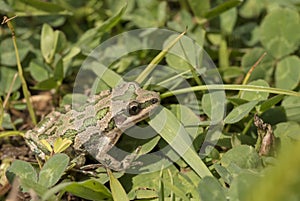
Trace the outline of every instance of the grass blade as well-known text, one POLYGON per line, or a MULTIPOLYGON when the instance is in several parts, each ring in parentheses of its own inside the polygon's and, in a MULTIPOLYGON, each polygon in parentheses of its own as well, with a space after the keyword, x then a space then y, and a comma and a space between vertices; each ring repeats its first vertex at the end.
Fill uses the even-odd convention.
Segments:
POLYGON ((31 118, 34 125, 38 124, 37 123, 35 115, 32 104, 31 105, 30 96, 31 96, 27 86, 27 84, 23 75, 23 70, 21 65, 20 60, 16 39, 14 28, 10 21, 12 18, 10 19, 5 16, 4 17, 2 23, 3 24, 5 24, 6 23, 10 30, 12 34, 13 45, 14 45, 16 57, 18 70, 19 75, 22 85, 23 94, 24 94, 26 101, 29 113, 31 118))
POLYGON ((165 108, 162 108, 159 112, 149 123, 153 129, 157 131, 166 142, 182 157, 198 175, 202 178, 206 176, 212 176, 212 174, 196 152, 193 150, 190 137, 182 125, 173 114, 172 112, 165 108), (162 122, 164 123, 162 126, 162 122))
POLYGON ((262 92, 266 92, 276 94, 281 94, 300 97, 300 93, 294 91, 277 88, 268 87, 251 85, 240 85, 230 84, 226 84, 224 85, 206 85, 196 86, 188 88, 176 90, 169 92, 164 93, 160 96, 162 99, 168 97, 175 95, 182 94, 189 92, 195 91, 210 90, 234 90, 243 91, 262 92))
POLYGON ((168 52, 180 39, 186 32, 187 31, 184 31, 169 44, 166 47, 166 48, 161 51, 149 64, 141 74, 137 77, 135 81, 138 83, 142 83, 149 74, 153 71, 156 66, 164 57, 168 52))

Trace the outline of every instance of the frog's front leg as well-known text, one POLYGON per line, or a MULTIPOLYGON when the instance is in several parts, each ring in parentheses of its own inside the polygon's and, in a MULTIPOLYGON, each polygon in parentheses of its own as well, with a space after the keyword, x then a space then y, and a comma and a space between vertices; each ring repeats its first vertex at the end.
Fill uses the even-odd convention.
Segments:
POLYGON ((77 138, 75 141, 75 148, 81 145, 84 150, 85 150, 99 162, 106 167, 112 169, 116 171, 120 171, 124 170, 128 168, 135 163, 131 163, 133 162, 137 156, 137 155, 141 148, 137 148, 134 153, 131 154, 126 156, 123 160, 119 161, 112 156, 108 153, 111 149, 112 153, 116 148, 114 146, 115 143, 111 143, 112 141, 110 137, 105 136, 98 133, 92 134, 89 133, 82 134, 82 136, 77 136, 77 138), (81 140, 84 139, 84 141, 81 140))
POLYGON ((100 152, 95 157, 97 161, 98 161, 106 167, 113 170, 118 171, 122 171, 127 169, 131 166, 140 165, 142 165, 142 162, 134 162, 135 158, 136 159, 141 148, 142 147, 139 147, 132 153, 126 156, 123 160, 119 161, 109 154, 108 151, 112 149, 112 150, 116 148, 109 145, 106 147, 100 152))

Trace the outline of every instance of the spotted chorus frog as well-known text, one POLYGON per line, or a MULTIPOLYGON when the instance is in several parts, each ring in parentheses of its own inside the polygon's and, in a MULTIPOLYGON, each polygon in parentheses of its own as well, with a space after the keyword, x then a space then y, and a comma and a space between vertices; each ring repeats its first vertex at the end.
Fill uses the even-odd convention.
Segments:
POLYGON ((159 105, 160 101, 159 94, 155 92, 142 89, 134 82, 128 82, 118 86, 112 90, 103 91, 87 100, 80 108, 76 108, 66 107, 65 111, 54 111, 49 114, 34 128, 26 132, 25 137, 27 143, 30 147, 32 151, 42 158, 51 154, 43 142, 45 141, 52 146, 57 138, 69 139, 73 142, 69 149, 77 155, 82 154, 89 154, 104 166, 117 171, 123 170, 129 167, 137 155, 138 147, 134 153, 128 155, 121 161, 117 160, 107 152, 114 147, 121 135, 125 130, 131 127, 136 123, 147 118, 154 109, 159 105))

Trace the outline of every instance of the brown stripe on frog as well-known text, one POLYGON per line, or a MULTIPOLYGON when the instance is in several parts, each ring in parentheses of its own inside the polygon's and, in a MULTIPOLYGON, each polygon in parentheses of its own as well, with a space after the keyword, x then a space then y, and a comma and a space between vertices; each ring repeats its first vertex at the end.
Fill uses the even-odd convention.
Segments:
POLYGON ((155 101, 159 101, 155 99, 151 99, 151 100, 146 101, 142 103, 140 103, 141 110, 142 109, 144 109, 156 103, 157 102, 152 102, 155 101))
POLYGON ((96 96, 98 98, 94 98, 96 99, 92 101, 91 104, 95 105, 102 101, 104 99, 110 96, 111 94, 111 90, 106 91, 107 94, 100 94, 100 97, 96 96))

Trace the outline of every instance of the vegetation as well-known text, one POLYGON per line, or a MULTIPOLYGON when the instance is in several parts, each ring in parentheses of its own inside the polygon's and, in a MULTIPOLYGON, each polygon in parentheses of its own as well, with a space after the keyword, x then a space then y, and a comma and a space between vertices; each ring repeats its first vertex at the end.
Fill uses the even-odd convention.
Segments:
POLYGON ((30 200, 29 196, 43 200, 105 200, 250 200, 300 200, 300 178, 297 173, 300 168, 300 143, 300 29, 299 0, 181 0, 177 1, 121 0, 88 1, 54 0, 49 1, 33 0, 0 0, 0 11, 3 17, 1 28, 0 61, 0 199, 21 197, 30 200), (117 144, 123 148, 142 146, 139 159, 145 163, 139 172, 113 172, 102 167, 95 169, 82 169, 72 166, 70 156, 62 152, 71 144, 68 140, 60 139, 49 150, 53 153, 44 161, 36 160, 30 153, 23 139, 24 133, 54 108, 73 103, 85 92, 97 92, 114 87, 121 80, 133 80, 150 89, 160 92, 162 107, 148 123, 156 134, 146 139, 133 139, 124 135, 117 144), (96 58, 98 68, 93 78, 84 77, 96 58), (137 33, 129 31, 140 29, 137 33), (155 50, 156 44, 161 45, 155 50))

